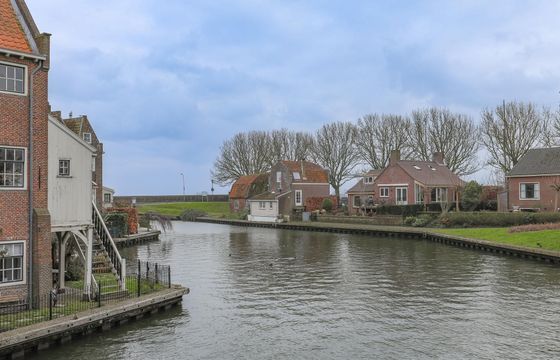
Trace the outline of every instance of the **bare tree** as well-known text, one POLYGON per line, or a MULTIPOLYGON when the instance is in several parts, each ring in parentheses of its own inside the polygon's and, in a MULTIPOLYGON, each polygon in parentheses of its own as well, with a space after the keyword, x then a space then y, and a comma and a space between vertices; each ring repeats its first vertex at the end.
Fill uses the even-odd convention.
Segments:
POLYGON ((458 113, 453 113, 447 109, 433 107, 428 109, 412 111, 412 123, 411 140, 413 155, 421 160, 428 161, 432 160, 433 152, 439 152, 443 153, 445 161, 450 170, 460 175, 468 175, 477 171, 480 165, 478 162, 479 138, 479 130, 472 119, 466 115, 458 113))
POLYGON ((313 148, 313 160, 329 171, 329 183, 334 189, 339 205, 340 203, 340 187, 351 178, 355 167, 357 166, 359 159, 359 154, 355 145, 357 133, 356 127, 351 122, 336 122, 322 126, 317 132, 313 148))
POLYGON ((560 146, 560 109, 553 111, 549 107, 544 107, 541 114, 542 118, 543 134, 542 145, 546 147, 560 146))
POLYGON ((410 153, 409 138, 411 123, 409 118, 397 115, 386 115, 370 114, 359 119, 357 126, 358 133, 356 143, 360 157, 365 161, 374 169, 380 169, 385 168, 388 164, 392 150, 400 150, 403 157, 408 157, 410 153))
POLYGON ((280 160, 294 160, 292 161, 307 160, 310 156, 311 150, 313 143, 313 137, 311 134, 304 132, 300 132, 290 131, 286 129, 279 130, 275 130, 270 133, 271 149, 272 149, 271 158, 271 165, 280 160))
POLYGON ((238 133, 231 139, 225 141, 220 149, 220 153, 214 164, 214 169, 212 173, 213 178, 221 185, 226 185, 231 183, 240 177, 246 175, 257 174, 265 172, 269 170, 271 161, 270 148, 270 137, 268 133, 261 131, 252 131, 247 133, 238 133))
POLYGON ((487 150, 490 157, 489 164, 507 174, 530 149, 543 144, 543 121, 532 103, 512 102, 506 103, 493 109, 485 109, 482 111, 481 132, 481 142, 487 150))

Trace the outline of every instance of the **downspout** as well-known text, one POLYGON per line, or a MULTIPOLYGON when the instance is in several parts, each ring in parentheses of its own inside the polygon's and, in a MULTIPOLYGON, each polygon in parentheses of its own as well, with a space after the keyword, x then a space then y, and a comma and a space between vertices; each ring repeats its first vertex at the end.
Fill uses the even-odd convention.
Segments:
POLYGON ((28 192, 29 194, 28 204, 29 210, 29 254, 28 258, 29 263, 28 270, 29 268, 28 279, 28 304, 32 305, 33 295, 33 197, 34 193, 33 189, 34 185, 33 156, 34 147, 33 142, 34 131, 33 130, 33 112, 34 98, 33 93, 34 85, 34 77, 38 71, 43 68, 43 60, 40 60, 38 65, 31 74, 29 82, 29 156, 28 154, 29 162, 28 192))

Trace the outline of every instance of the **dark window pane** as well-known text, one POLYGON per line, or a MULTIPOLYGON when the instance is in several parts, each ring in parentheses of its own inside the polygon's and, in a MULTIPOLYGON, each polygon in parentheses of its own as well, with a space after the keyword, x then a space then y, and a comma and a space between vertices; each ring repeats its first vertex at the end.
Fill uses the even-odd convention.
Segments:
POLYGON ((2 78, 0 78, 0 91, 6 91, 7 89, 7 80, 2 78))
POLYGON ((16 86, 15 91, 19 93, 23 93, 24 91, 23 86, 23 82, 21 81, 16 81, 16 86))
POLYGON ((7 69, 6 65, 1 65, 0 63, 0 78, 5 78, 6 76, 7 69))

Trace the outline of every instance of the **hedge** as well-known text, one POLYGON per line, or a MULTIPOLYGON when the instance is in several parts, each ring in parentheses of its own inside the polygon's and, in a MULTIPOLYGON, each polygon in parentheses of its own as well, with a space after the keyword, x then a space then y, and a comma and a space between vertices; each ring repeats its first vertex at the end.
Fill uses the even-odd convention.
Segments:
POLYGON ((509 213, 483 212, 452 212, 440 216, 439 225, 446 227, 507 227, 531 224, 539 224, 560 222, 560 213, 556 212, 542 212, 538 213, 518 212, 509 213))

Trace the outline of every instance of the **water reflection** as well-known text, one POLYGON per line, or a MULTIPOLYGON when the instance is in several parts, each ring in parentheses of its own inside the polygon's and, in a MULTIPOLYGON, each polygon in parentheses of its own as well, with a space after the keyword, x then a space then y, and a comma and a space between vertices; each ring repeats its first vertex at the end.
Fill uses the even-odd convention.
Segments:
POLYGON ((551 358, 559 351, 558 324, 560 317, 560 278, 558 268, 546 264, 455 248, 423 241, 245 228, 189 223, 175 223, 173 232, 166 234, 160 243, 153 243, 126 250, 125 255, 128 259, 138 258, 173 265, 172 280, 191 288, 191 294, 185 297, 182 310, 142 321, 116 331, 69 345, 63 349, 41 353, 40 359, 54 359, 62 357, 90 359, 169 358, 224 359, 295 359, 448 358, 551 358))

